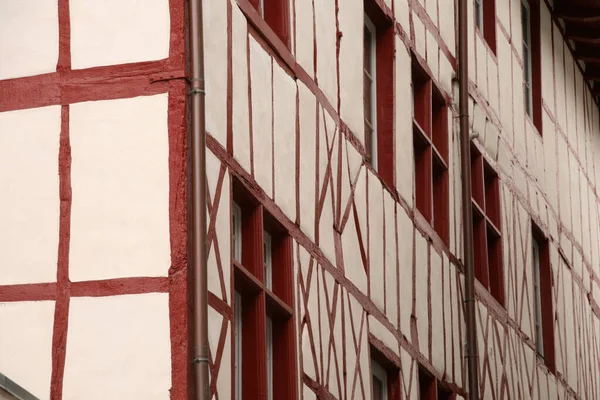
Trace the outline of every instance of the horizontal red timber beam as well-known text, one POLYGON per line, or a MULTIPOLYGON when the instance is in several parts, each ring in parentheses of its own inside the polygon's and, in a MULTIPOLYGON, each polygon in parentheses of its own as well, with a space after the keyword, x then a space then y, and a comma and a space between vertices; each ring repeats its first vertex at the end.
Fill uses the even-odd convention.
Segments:
MULTIPOLYGON (((74 282, 69 284, 71 297, 98 297, 122 295, 152 293, 167 293, 169 290, 169 277, 133 277, 131 278, 122 278, 101 280, 74 282)), ((26 284, 4 285, 0 286, 0 302, 38 301, 49 300, 56 300, 56 283, 35 283, 33 284, 26 284)))
POLYGON ((52 300, 56 300, 56 283, 34 283, 31 284, 0 285, 0 302, 34 301, 52 300))
POLYGON ((0 81, 0 112, 14 110, 62 104, 64 105, 78 102, 114 99, 163 93, 168 91, 167 80, 185 78, 186 74, 184 70, 172 67, 167 58, 162 60, 91 68, 80 70, 67 70, 34 76, 4 80, 0 81))
POLYGON ((165 277, 135 277, 131 278, 122 278, 103 280, 75 282, 71 283, 70 292, 71 297, 96 297, 122 295, 152 293, 167 293, 169 290, 169 278, 165 277))

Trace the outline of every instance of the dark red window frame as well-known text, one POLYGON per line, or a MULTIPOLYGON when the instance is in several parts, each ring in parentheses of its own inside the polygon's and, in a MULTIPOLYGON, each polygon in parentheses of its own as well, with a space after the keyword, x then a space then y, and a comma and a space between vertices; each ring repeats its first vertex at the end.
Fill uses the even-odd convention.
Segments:
POLYGON ((375 346, 372 343, 370 348, 371 354, 371 359, 379 364, 386 371, 387 385, 387 400, 401 400, 401 388, 400 369, 390 360, 375 346))
MULTIPOLYGON (((477 22, 479 17, 476 15, 476 22, 475 26, 481 33, 487 44, 494 54, 496 54, 496 11, 495 0, 479 0, 481 9, 481 21, 483 26, 478 26, 477 22)), ((477 12, 477 7, 475 7, 475 12, 477 12)))
POLYGON ((474 144, 471 144, 471 171, 473 222, 473 240, 475 268, 475 276, 483 286, 487 288, 500 304, 504 305, 505 301, 502 252, 500 186, 498 175, 487 162, 474 144))
MULTIPOLYGON (((244 400, 266 398, 267 389, 267 360, 266 325, 267 315, 272 319, 273 389, 273 398, 297 399, 295 340, 293 313, 292 239, 276 220, 265 212, 262 205, 248 193, 240 182, 233 181, 233 200, 242 210, 241 264, 232 257, 235 291, 242 295, 242 395, 244 400), (265 284, 263 257, 263 231, 267 231, 271 235, 272 277, 271 290, 265 284)), ((235 373, 233 379, 233 393, 235 393, 235 373)), ((235 365, 235 349, 231 354, 235 365)))
MULTIPOLYGON (((364 12, 373 24, 375 28, 375 78, 376 86, 375 90, 376 118, 377 156, 377 172, 382 179, 390 188, 394 188, 394 176, 395 172, 394 163, 394 136, 393 132, 394 110, 394 66, 395 44, 394 25, 392 20, 388 17, 375 0, 364 0, 364 12)), ((370 140, 365 130, 365 146, 367 153, 367 161, 371 162, 372 152, 370 140)))
POLYGON ((541 306, 543 349, 544 353, 543 358, 546 365, 550 371, 554 374, 556 373, 554 340, 554 325, 553 290, 552 271, 550 257, 550 247, 548 239, 537 226, 533 223, 532 236, 536 241, 538 245, 539 257, 540 291, 543 306, 541 306))
POLYGON ((290 28, 289 5, 289 0, 263 0, 263 9, 261 9, 261 0, 249 0, 269 26, 288 48, 291 46, 290 37, 290 28))
POLYGON ((431 79, 416 62, 413 62, 412 75, 413 99, 413 139, 415 163, 415 197, 416 207, 423 216, 433 227, 444 243, 449 244, 449 187, 448 164, 448 108, 444 98, 431 79))
POLYGON ((421 368, 419 370, 419 400, 455 400, 456 398, 455 394, 443 387, 441 383, 433 376, 421 368))

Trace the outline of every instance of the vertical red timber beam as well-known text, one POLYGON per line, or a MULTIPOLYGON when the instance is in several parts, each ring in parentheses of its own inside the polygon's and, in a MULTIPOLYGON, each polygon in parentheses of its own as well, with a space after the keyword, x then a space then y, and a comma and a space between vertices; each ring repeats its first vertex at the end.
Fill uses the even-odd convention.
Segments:
POLYGON ((470 137, 469 129, 468 86, 468 13, 467 0, 459 0, 459 83, 460 147, 461 145, 462 194, 464 250, 464 261, 466 274, 465 281, 465 292, 467 347, 466 351, 468 375, 468 394, 470 400, 479 400, 477 339, 475 311, 474 274, 473 231, 473 225, 471 199, 472 195, 471 180, 470 137))
POLYGON ((191 193, 190 199, 189 228, 189 255, 192 273, 191 278, 191 289, 193 294, 192 319, 193 367, 194 371, 193 388, 194 398, 198 400, 209 400, 209 373, 208 324, 208 301, 206 251, 206 171, 205 154, 206 150, 205 133, 205 111, 204 107, 205 97, 203 43, 203 23, 202 0, 190 0, 188 13, 189 19, 188 33, 189 53, 190 60, 189 81, 191 99, 189 111, 191 115, 190 124, 190 157, 191 166, 190 187, 191 193))
MULTIPOLYGON (((52 343, 52 369, 50 395, 53 400, 62 398, 63 382, 65 362, 70 296, 70 284, 68 275, 70 238, 70 227, 72 196, 71 187, 71 152, 69 132, 69 105, 61 105, 61 122, 58 171, 59 175, 59 183, 60 209, 56 299, 52 343)), ((68 73, 71 69, 69 0, 58 0, 59 33, 59 54, 57 66, 57 72, 61 75, 68 73)))

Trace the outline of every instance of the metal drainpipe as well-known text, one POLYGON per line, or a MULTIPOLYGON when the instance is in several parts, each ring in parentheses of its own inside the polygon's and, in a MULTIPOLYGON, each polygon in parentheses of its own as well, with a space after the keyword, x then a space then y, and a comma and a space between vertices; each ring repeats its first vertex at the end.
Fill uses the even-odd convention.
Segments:
POLYGON ((190 392, 195 400, 209 400, 209 360, 208 337, 208 306, 206 248, 206 173, 205 150, 205 96, 202 0, 188 0, 188 20, 189 69, 189 93, 191 100, 189 111, 191 115, 189 143, 190 159, 191 168, 189 185, 191 193, 189 197, 188 218, 189 239, 188 244, 188 254, 191 266, 191 283, 190 287, 193 293, 192 316, 192 348, 193 386, 190 392))
POLYGON ((471 177, 470 145, 468 91, 468 15, 467 0, 459 0, 459 103, 462 187, 463 226, 464 248, 464 262, 466 275, 465 280, 465 296, 467 341, 466 352, 468 375, 468 394, 470 400, 479 400, 478 365, 478 356, 475 311, 474 268, 473 235, 472 209, 471 200, 472 196, 471 177))

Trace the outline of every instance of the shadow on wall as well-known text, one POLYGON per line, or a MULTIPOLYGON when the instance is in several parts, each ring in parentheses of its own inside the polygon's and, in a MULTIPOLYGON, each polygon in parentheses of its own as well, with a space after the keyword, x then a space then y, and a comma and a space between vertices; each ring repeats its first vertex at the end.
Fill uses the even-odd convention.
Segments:
POLYGON ((0 400, 40 400, 35 396, 33 395, 16 383, 1 373, 0 374, 0 400))

